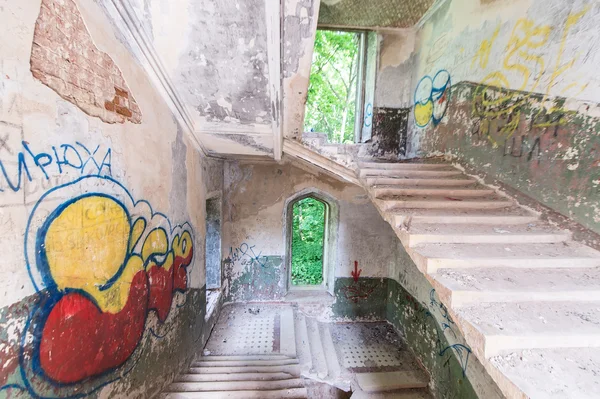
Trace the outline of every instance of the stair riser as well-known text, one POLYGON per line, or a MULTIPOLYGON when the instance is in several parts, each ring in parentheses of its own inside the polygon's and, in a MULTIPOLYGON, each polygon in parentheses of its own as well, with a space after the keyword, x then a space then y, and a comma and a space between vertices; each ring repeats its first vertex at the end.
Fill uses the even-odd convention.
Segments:
POLYGON ((174 382, 204 382, 235 381, 269 381, 284 380, 292 378, 294 377, 289 374, 285 373, 240 373, 236 374, 185 374, 177 377, 174 382))
POLYGON ((470 209, 475 210, 498 209, 507 208, 513 206, 513 202, 497 201, 471 201, 467 202, 455 201, 381 201, 384 202, 382 206, 384 210, 389 211, 395 209, 438 209, 459 210, 470 209))
POLYGON ((463 172, 450 170, 442 171, 414 170, 404 170, 400 171, 394 170, 366 169, 360 171, 360 177, 376 177, 380 176, 399 177, 431 178, 438 178, 459 176, 463 172))
POLYGON ((461 235, 426 235, 412 234, 409 239, 409 246, 414 247, 420 244, 434 243, 445 244, 516 244, 535 243, 539 244, 564 242, 570 239, 570 235, 555 235, 551 234, 543 235, 520 235, 516 234, 512 235, 475 235, 471 236, 461 235))
POLYGON ((294 376, 299 376, 301 371, 299 366, 251 366, 249 367, 191 367, 188 372, 191 374, 217 374, 250 373, 260 373, 262 372, 267 373, 282 372, 290 374, 294 376))
POLYGON ((600 348, 600 335, 581 334, 563 335, 565 334, 547 335, 539 333, 534 336, 485 336, 485 357, 489 358, 497 355, 504 351, 511 351, 527 349, 566 348, 600 348))
POLYGON ((462 307, 484 302, 529 302, 536 301, 559 302, 575 302, 579 301, 586 302, 600 302, 600 291, 567 291, 521 292, 507 291, 497 292, 475 291, 460 291, 456 290, 451 292, 451 307, 462 307))
POLYGON ((411 189, 395 188, 393 189, 374 189, 374 191, 376 198, 381 198, 395 196, 403 196, 407 195, 418 196, 443 196, 467 198, 475 198, 488 196, 494 194, 493 190, 464 189, 460 190, 444 189, 411 189))
POLYGON ((518 225, 536 222, 538 218, 534 216, 467 216, 425 216, 395 215, 395 222, 397 226, 404 225, 405 221, 410 219, 412 223, 441 224, 466 224, 489 225, 518 225))
POLYGON ((236 391, 228 392, 225 395, 221 392, 197 392, 175 393, 169 393, 161 395, 161 399, 221 399, 225 398, 232 399, 303 399, 308 398, 308 393, 306 388, 295 388, 291 389, 270 391, 236 391))
POLYGON ((279 360, 289 360, 295 358, 283 355, 239 355, 237 356, 203 356, 198 359, 198 361, 246 361, 279 360))
POLYGON ((381 185, 413 186, 427 186, 450 187, 463 187, 475 185, 478 181, 466 179, 437 179, 431 178, 427 179, 409 178, 367 178, 366 181, 368 186, 381 185))
POLYGON ((568 258, 558 259, 554 258, 538 259, 515 259, 511 258, 501 259, 487 259, 483 258, 475 259, 426 259, 420 255, 418 256, 426 265, 428 274, 435 273, 439 269, 459 269, 482 268, 495 268, 499 267, 514 268, 529 268, 533 269, 537 268, 541 269, 554 268, 589 268, 600 267, 600 259, 596 258, 568 258))
POLYGON ((405 163, 401 164, 387 163, 359 163, 359 167, 362 169, 397 170, 433 170, 446 169, 450 167, 450 165, 444 164, 411 164, 405 163))
POLYGON ((237 381, 215 382, 184 382, 171 384, 168 389, 172 392, 207 392, 216 391, 220 392, 249 390, 256 391, 264 391, 284 389, 299 388, 303 388, 303 383, 302 379, 290 379, 292 380, 268 381, 237 381))
POLYGON ((229 367, 227 366, 236 367, 261 366, 278 366, 298 364, 299 363, 297 359, 290 359, 288 360, 268 360, 260 361, 262 360, 254 361, 204 361, 196 362, 192 363, 191 367, 229 367))

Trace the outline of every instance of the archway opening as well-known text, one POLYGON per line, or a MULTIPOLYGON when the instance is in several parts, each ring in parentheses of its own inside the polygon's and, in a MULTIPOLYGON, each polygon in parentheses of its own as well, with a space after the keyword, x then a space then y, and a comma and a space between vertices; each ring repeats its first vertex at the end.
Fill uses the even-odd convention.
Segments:
POLYGON ((323 269, 324 261, 324 249, 326 237, 327 209, 327 205, 323 202, 312 197, 308 197, 299 200, 292 205, 292 231, 291 264, 291 286, 319 286, 324 284, 324 273, 323 269))

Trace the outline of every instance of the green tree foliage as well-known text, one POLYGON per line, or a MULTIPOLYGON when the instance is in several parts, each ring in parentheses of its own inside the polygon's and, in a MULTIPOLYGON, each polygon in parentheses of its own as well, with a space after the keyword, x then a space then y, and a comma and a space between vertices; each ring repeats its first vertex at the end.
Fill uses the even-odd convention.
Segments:
POLYGON ((292 284, 297 285, 319 285, 323 280, 323 253, 325 218, 325 204, 312 198, 306 198, 294 204, 293 211, 292 252, 292 284))
POLYGON ((313 131, 327 134, 330 142, 343 143, 352 143, 354 139, 355 108, 358 68, 358 42, 359 36, 355 33, 324 30, 317 30, 306 108, 304 131, 313 131))

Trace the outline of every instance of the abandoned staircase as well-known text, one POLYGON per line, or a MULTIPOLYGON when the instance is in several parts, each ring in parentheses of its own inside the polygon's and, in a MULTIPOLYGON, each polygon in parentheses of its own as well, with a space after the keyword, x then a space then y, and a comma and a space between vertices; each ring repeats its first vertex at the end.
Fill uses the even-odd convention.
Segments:
POLYGON ((520 206, 512 199, 482 184, 451 165, 439 163, 393 163, 361 162, 357 176, 381 214, 392 227, 421 272, 427 277, 459 326, 472 350, 508 398, 600 398, 600 383, 596 374, 600 369, 600 252, 572 240, 571 233, 541 220, 539 215, 520 206))
POLYGON ((187 371, 176 378, 161 395, 160 399, 213 399, 217 398, 272 399, 339 397, 332 387, 351 393, 353 399, 432 399, 428 390, 429 376, 425 370, 412 368, 400 371, 354 373, 343 367, 338 358, 330 329, 330 323, 320 322, 316 318, 305 314, 296 307, 294 311, 288 306, 282 313, 282 320, 286 318, 279 331, 281 338, 287 340, 286 349, 279 353, 244 355, 213 355, 201 356, 193 362, 187 371))

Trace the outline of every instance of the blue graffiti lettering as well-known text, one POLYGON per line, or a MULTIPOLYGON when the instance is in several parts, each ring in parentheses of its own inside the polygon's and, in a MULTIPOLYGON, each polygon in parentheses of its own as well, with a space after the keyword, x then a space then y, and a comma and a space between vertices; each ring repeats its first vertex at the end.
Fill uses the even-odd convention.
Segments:
POLYGON ((0 192, 4 192, 6 187, 15 193, 21 190, 25 181, 32 182, 36 174, 44 180, 50 180, 51 176, 56 176, 65 173, 70 169, 77 171, 80 176, 112 176, 112 152, 110 148, 100 152, 100 146, 96 146, 93 151, 81 143, 69 144, 63 144, 51 147, 51 152, 35 152, 27 141, 22 141, 23 150, 17 154, 16 169, 16 174, 13 166, 10 170, 7 166, 15 163, 0 159, 0 192))
POLYGON ((266 267, 266 257, 261 255, 262 251, 257 254, 254 252, 255 245, 250 246, 250 245, 246 243, 242 243, 239 247, 235 248, 230 247, 229 255, 229 259, 231 262, 235 262, 239 260, 247 260, 258 263, 261 267, 266 267))

